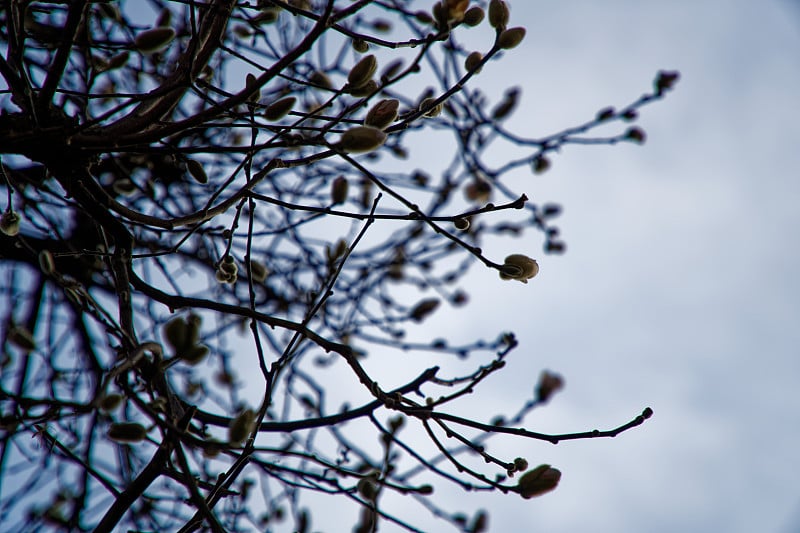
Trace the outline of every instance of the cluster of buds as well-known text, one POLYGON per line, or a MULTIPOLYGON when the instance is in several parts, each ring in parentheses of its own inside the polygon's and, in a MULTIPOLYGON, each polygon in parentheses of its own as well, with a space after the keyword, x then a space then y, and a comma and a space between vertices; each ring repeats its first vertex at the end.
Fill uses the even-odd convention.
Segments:
POLYGON ((238 267, 232 256, 226 255, 218 266, 215 275, 216 280, 221 283, 227 283, 232 284, 236 282, 238 277, 238 267))

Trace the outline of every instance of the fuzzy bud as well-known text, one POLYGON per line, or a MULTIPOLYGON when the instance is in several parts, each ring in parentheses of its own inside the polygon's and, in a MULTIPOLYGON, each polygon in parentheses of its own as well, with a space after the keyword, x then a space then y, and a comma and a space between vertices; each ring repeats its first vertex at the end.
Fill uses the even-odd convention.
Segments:
POLYGON ((498 37, 497 43, 498 47, 506 50, 514 48, 520 44, 525 37, 526 31, 524 27, 515 27, 509 29, 503 30, 498 37))
POLYGON ((523 283, 527 283, 527 280, 536 276, 539 271, 538 263, 533 259, 527 256, 520 254, 513 254, 506 257, 503 265, 500 270, 500 278, 506 280, 517 280, 523 283))
POLYGON ((469 26, 474 27, 478 25, 482 22, 485 17, 484 9, 478 6, 473 7, 468 9, 464 14, 463 23, 469 26))
POLYGON ((421 301, 414 307, 410 313, 410 318, 416 322, 421 322, 429 315, 438 308, 440 301, 434 297, 429 299, 425 299, 421 301))
POLYGON ((371 80, 377 69, 378 64, 375 55, 368 55, 361 59, 350 71, 348 75, 348 83, 351 88, 359 88, 364 86, 371 80))
POLYGON ((189 174, 199 183, 204 184, 208 182, 208 177, 201 163, 197 161, 192 159, 188 159, 186 164, 189 174))
POLYGON ((230 422, 228 429, 228 440, 231 445, 235 446, 239 446, 247 439, 254 429, 255 413, 250 409, 245 409, 230 422))
POLYGON ((163 50, 169 45, 174 38, 176 34, 172 28, 166 27, 156 27, 149 30, 144 31, 137 35, 134 41, 135 46, 141 53, 150 54, 163 50))
POLYGON ((504 0, 491 0, 489 6, 488 12, 490 25, 494 28, 500 30, 505 29, 508 23, 510 15, 508 6, 504 0))
POLYGON ((44 249, 40 251, 38 255, 38 259, 41 271, 46 275, 52 275, 55 270, 54 258, 52 254, 49 250, 44 249))
POLYGON ((385 99, 376 103, 368 112, 364 120, 364 125, 374 127, 382 130, 391 125, 398 116, 399 100, 395 99, 385 99))
POLYGON ((465 60, 465 68, 467 72, 472 72, 476 74, 480 72, 482 67, 480 65, 483 59, 483 55, 478 51, 474 51, 469 54, 465 60))
POLYGON ((289 96, 281 99, 268 106, 264 112, 265 119, 271 122, 279 120, 288 114, 293 107, 296 101, 296 97, 289 96))
POLYGON ((110 439, 120 443, 135 443, 144 440, 147 434, 146 428, 142 425, 138 423, 128 422, 112 423, 107 434, 110 439))
POLYGON ((422 100, 419 106, 420 110, 426 110, 423 115, 424 117, 429 118, 434 118, 440 115, 443 109, 443 102, 438 103, 440 104, 433 105, 437 98, 430 97, 422 100))
POLYGON ((370 152, 381 146, 385 141, 387 137, 386 133, 377 128, 369 126, 356 126, 346 131, 341 137, 341 146, 344 151, 354 153, 370 152))
POLYGON ((545 464, 539 466, 520 477, 517 486, 519 492, 524 499, 528 499, 542 495, 555 489, 560 481, 561 475, 560 471, 545 464))
POLYGON ((0 232, 11 237, 15 236, 19 233, 21 222, 21 217, 15 212, 9 208, 5 211, 0 219, 0 232))
POLYGON ((36 346, 34 339, 30 331, 23 326, 13 326, 8 333, 7 338, 8 342, 26 352, 29 352, 35 350, 36 346))
POLYGON ((644 144, 646 137, 645 131, 638 127, 634 126, 625 131, 624 138, 638 144, 644 144))
POLYGON ((344 176, 339 176, 333 180, 331 187, 331 201, 333 205, 343 204, 347 199, 349 186, 348 180, 344 176))

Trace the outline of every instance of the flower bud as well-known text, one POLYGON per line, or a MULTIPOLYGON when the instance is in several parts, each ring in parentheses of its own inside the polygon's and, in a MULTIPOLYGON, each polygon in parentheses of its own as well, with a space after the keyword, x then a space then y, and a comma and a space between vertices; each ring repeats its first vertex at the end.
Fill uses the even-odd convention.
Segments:
POLYGON ((541 174, 545 172, 549 169, 551 165, 550 161, 545 155, 540 155, 535 157, 532 163, 533 170, 535 174, 541 174))
POLYGON ((360 87, 356 88, 351 88, 349 92, 352 96, 359 97, 366 97, 371 95, 375 93, 379 90, 379 85, 373 78, 364 85, 360 87))
POLYGON ((374 150, 382 145, 385 141, 387 137, 386 133, 377 128, 369 126, 356 126, 346 131, 341 137, 341 146, 344 151, 354 153, 368 152, 374 150))
POLYGON ((99 400, 97 405, 100 410, 106 413, 113 411, 121 405, 123 400, 123 396, 115 393, 102 396, 99 400))
POLYGON ((410 313, 410 318, 416 322, 421 322, 429 315, 438 308, 440 301, 436 298, 432 298, 428 299, 425 299, 421 301, 414 307, 410 313))
POLYGON ((507 256, 501 269, 499 274, 501 279, 508 280, 514 279, 526 284, 528 279, 535 277, 538 273, 539 269, 538 263, 533 259, 527 256, 520 254, 513 254, 507 256))
POLYGON ((505 1, 501 0, 491 0, 489 6, 488 12, 490 25, 494 28, 500 30, 505 29, 508 23, 510 14, 509 9, 505 1))
POLYGON ((263 283, 266 279, 269 273, 267 267, 263 264, 257 261, 251 260, 250 263, 251 275, 254 282, 263 283))
POLYGON ((516 27, 504 30, 503 30, 498 37, 497 43, 499 48, 506 49, 512 49, 519 45, 525 36, 526 32, 525 28, 521 27, 516 27))
POLYGON ((633 126, 626 131, 623 137, 626 139, 639 144, 644 144, 646 139, 646 135, 644 131, 640 127, 633 126))
POLYGON ((503 120, 509 116, 517 105, 519 94, 519 88, 513 87, 505 92, 503 100, 492 110, 492 118, 495 120, 503 120))
POLYGON ((614 117, 615 113, 615 109, 612 107, 606 107, 597 112, 595 120, 599 122, 603 122, 609 120, 614 117))
POLYGON ((382 130, 391 125, 398 116, 399 100, 395 99, 384 99, 375 104, 368 112, 364 120, 364 125, 374 127, 382 130))
POLYGON ((361 59, 350 71, 348 75, 348 83, 351 88, 359 88, 364 86, 371 80, 377 69, 378 64, 375 55, 368 55, 361 59))
POLYGON ((30 331, 23 326, 18 325, 11 328, 7 335, 8 342, 26 352, 29 352, 35 350, 36 346, 34 339, 30 331))
POLYGON ((246 78, 245 89, 250 91, 250 92, 247 98, 248 102, 256 102, 260 99, 261 95, 260 88, 258 84, 258 79, 255 75, 251 73, 247 73, 246 78))
POLYGON ((284 117, 290 112, 296 101, 296 97, 290 96, 281 99, 273 103, 266 108, 264 112, 264 118, 271 122, 276 121, 284 117))
POLYGON ((474 27, 478 25, 482 22, 485 17, 484 9, 478 6, 475 6, 468 9, 464 14, 463 20, 464 24, 469 26, 474 27))
POLYGON ((543 371, 541 374, 535 391, 536 395, 536 399, 540 402, 545 403, 557 392, 563 388, 564 384, 564 380, 560 375, 547 371, 543 371))
POLYGON ((46 275, 51 275, 55 272, 54 258, 52 254, 49 250, 44 249, 40 251, 38 255, 38 259, 41 271, 46 275))
POLYGON ((422 100, 419 107, 420 110, 428 110, 424 112, 423 116, 427 118, 434 118, 440 115, 442 111, 443 107, 443 102, 430 107, 436 100, 436 98, 430 97, 422 100))
POLYGON ((147 432, 144 426, 138 423, 128 422, 112 423, 107 434, 110 439, 120 443, 134 443, 139 442, 145 439, 147 432))
POLYGON ((453 225, 454 223, 455 228, 461 231, 465 231, 469 229, 470 225, 469 219, 460 217, 453 220, 453 225))
POLYGON ((474 51, 469 54, 465 60, 465 68, 467 72, 472 72, 476 74, 480 72, 482 68, 480 65, 483 58, 483 56, 479 51, 474 51))
POLYGON ((228 429, 228 440, 231 445, 235 446, 239 446, 247 439, 254 429, 255 413, 250 409, 245 409, 236 417, 230 422, 228 429))
POLYGON ((199 183, 204 184, 208 182, 208 177, 201 163, 197 161, 192 159, 188 159, 186 163, 187 169, 190 175, 199 183))
POLYGON ((528 499, 542 495, 555 489, 560 480, 561 472, 549 465, 544 464, 539 466, 520 477, 517 486, 519 492, 524 499, 528 499))
POLYGON ((515 471, 523 471, 527 469, 528 467, 528 461, 525 459, 521 457, 516 457, 513 462, 515 471))
POLYGON ((358 38, 354 38, 351 43, 354 50, 360 53, 366 53, 369 49, 369 45, 364 39, 358 38))
POLYGON ((331 201, 333 205, 343 204, 347 199, 348 194, 349 184, 346 178, 341 175, 333 180, 331 187, 331 201))
POLYGON ((680 77, 680 73, 676 71, 662 71, 664 70, 658 72, 654 83, 655 95, 660 96, 665 92, 672 89, 680 77))
POLYGON ((144 31, 137 35, 134 41, 135 46, 141 53, 150 54, 163 50, 169 45, 174 38, 176 34, 172 28, 166 27, 156 27, 149 30, 144 31))
POLYGON ((15 236, 19 233, 21 222, 21 217, 9 207, 0 218, 0 232, 11 237, 15 236))
POLYGON ((490 198, 492 189, 490 183, 483 179, 477 178, 468 184, 464 190, 465 196, 468 200, 480 203, 488 202, 490 198))

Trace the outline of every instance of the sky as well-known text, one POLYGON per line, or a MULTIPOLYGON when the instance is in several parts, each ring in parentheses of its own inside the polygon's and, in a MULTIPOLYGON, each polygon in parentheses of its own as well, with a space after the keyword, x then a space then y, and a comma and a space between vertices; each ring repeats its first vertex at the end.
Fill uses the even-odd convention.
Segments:
MULTIPOLYGON (((523 25, 528 31, 525 41, 484 74, 480 82, 488 93, 500 94, 509 80, 523 88, 519 111, 507 124, 510 130, 537 137, 589 119, 603 106, 623 106, 648 90, 657 69, 680 70, 682 79, 665 100, 643 110, 639 123, 648 134, 645 146, 569 147, 553 158, 553 168, 543 176, 519 176, 516 188, 537 201, 555 201, 565 206, 559 224, 569 249, 563 256, 537 256, 542 270, 529 286, 490 283, 490 271, 472 270, 471 302, 450 326, 455 333, 513 329, 522 343, 504 371, 482 389, 480 397, 501 408, 526 397, 543 367, 563 374, 568 385, 547 407, 530 415, 525 427, 557 433, 617 427, 650 405, 656 414, 642 426, 613 439, 552 444, 514 441, 508 449, 535 464, 548 462, 564 473, 557 491, 530 501, 504 495, 453 495, 450 501, 491 510, 491 531, 594 532, 800 532, 800 398, 796 392, 800 373, 800 286, 794 276, 800 268, 797 240, 800 212, 797 88, 800 84, 800 4, 787 1, 527 2, 511 0, 511 26, 523 25)), ((541 246, 532 239, 483 246, 498 256, 541 246)))

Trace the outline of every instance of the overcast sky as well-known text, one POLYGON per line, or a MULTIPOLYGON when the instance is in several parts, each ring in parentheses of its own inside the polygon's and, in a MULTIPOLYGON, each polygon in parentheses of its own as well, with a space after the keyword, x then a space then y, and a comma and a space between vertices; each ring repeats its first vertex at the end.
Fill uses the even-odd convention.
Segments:
MULTIPOLYGON (((519 188, 537 201, 557 201, 566 207, 559 224, 569 247, 567 255, 540 257, 541 273, 530 285, 487 283, 492 273, 475 268, 472 304, 459 314, 457 327, 466 332, 515 330, 522 344, 503 373, 482 390, 481 398, 508 405, 527 395, 542 367, 564 374, 568 387, 525 426, 555 432, 613 428, 651 405, 656 415, 643 426, 612 440, 517 445, 531 463, 549 462, 564 472, 557 491, 529 502, 507 496, 460 495, 451 500, 491 509, 492 531, 591 532, 800 532, 800 357, 800 309, 798 235, 800 227, 800 115, 797 102, 800 83, 800 8, 790 1, 532 2, 512 1, 512 25, 527 26, 528 38, 494 67, 506 77, 485 76, 481 82, 490 93, 492 79, 512 80, 523 88, 520 112, 508 122, 511 130, 539 136, 585 120, 604 105, 623 105, 647 90, 657 69, 678 69, 682 76, 676 90, 664 101, 645 109, 640 123, 649 135, 645 146, 572 147, 553 159, 553 169, 544 176, 521 179, 519 188), (475 309, 494 309, 489 317, 475 309)), ((531 241, 507 244, 496 255, 541 245, 531 241)))

